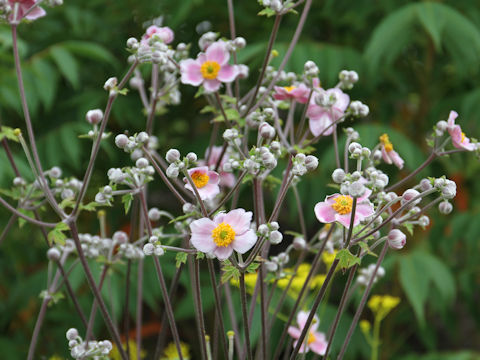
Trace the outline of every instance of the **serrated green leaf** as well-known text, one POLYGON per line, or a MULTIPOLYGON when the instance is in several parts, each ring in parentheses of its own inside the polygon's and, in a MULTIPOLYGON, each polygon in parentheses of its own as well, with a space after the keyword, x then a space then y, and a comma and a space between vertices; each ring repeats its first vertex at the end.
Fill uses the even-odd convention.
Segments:
POLYGON ((336 259, 340 260, 339 261, 338 265, 343 269, 347 269, 355 265, 355 264, 360 265, 361 261, 361 259, 354 255, 347 249, 343 249, 339 251, 338 251, 336 255, 336 259))
POLYGON ((125 213, 126 214, 128 213, 132 202, 134 197, 133 196, 131 193, 127 193, 122 196, 121 200, 124 205, 125 213))
POLYGON ((239 280, 240 274, 239 270, 228 261, 225 261, 222 266, 222 273, 221 282, 224 283, 228 282, 231 278, 232 278, 237 281, 239 280))
POLYGON ((182 265, 180 264, 185 264, 187 260, 188 256, 188 254, 184 252, 178 252, 176 255, 176 267, 178 268, 182 265))
POLYGON ((197 252, 196 257, 196 259, 201 260, 199 259, 203 259, 205 258, 205 254, 201 252, 197 252))
POLYGON ((276 15, 276 12, 270 8, 268 7, 262 10, 256 15, 261 16, 271 17, 276 15))
POLYGON ((65 245, 65 241, 67 237, 63 232, 69 230, 69 228, 67 224, 63 222, 60 222, 48 233, 47 238, 50 244, 65 245))
POLYGON ((410 235, 413 235, 414 231, 413 226, 413 224, 408 222, 407 223, 403 223, 402 226, 407 230, 410 235))
POLYGON ((256 272, 256 271, 260 265, 261 264, 257 262, 253 262, 247 267, 246 271, 249 273, 253 273, 256 272))
POLYGON ((367 243, 363 241, 360 241, 357 245, 367 254, 377 257, 378 257, 378 255, 372 251, 370 249, 367 243))

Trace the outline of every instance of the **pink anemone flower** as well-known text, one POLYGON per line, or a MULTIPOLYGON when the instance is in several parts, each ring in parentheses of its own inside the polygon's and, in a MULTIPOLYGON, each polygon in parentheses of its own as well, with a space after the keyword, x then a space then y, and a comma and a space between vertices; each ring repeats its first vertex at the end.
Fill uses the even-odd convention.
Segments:
MULTIPOLYGON (((328 343, 324 334, 317 331, 319 323, 318 317, 315 314, 314 320, 313 320, 308 333, 299 351, 301 353, 305 353, 311 350, 315 353, 319 355, 324 355, 327 347, 328 343)), ((293 347, 295 348, 308 319, 309 313, 301 311, 297 315, 297 320, 298 328, 293 326, 289 326, 288 332, 291 337, 297 340, 293 343, 293 347)))
MULTIPOLYGON (((217 163, 222 153, 223 148, 220 146, 214 146, 207 149, 205 153, 205 159, 207 159, 209 151, 211 151, 208 161, 207 165, 211 170, 215 169, 217 163)), ((235 184, 235 178, 234 174, 228 172, 220 171, 219 173, 220 177, 220 181, 219 186, 233 187, 235 184)), ((219 169, 222 169, 223 165, 228 159, 227 153, 225 153, 219 165, 219 169)))
POLYGON ((237 66, 229 65, 228 63, 230 56, 226 43, 220 40, 213 43, 208 47, 205 53, 199 53, 196 60, 188 59, 180 61, 181 83, 197 86, 203 84, 206 92, 210 93, 218 91, 222 82, 227 83, 232 82, 238 74, 238 70, 237 66))
MULTIPOLYGON (((209 170, 208 166, 198 167, 189 169, 188 173, 192 179, 192 180, 195 185, 202 200, 212 199, 219 194, 220 190, 219 186, 220 178, 219 174, 214 171, 209 170)), ((193 192, 194 192, 192 186, 187 182, 184 187, 193 192)), ((188 181, 185 178, 184 181, 188 181)))
MULTIPOLYGON (((353 207, 353 197, 349 195, 343 195, 338 193, 326 197, 325 201, 317 203, 314 208, 315 215, 320 222, 325 223, 331 223, 337 221, 347 228, 349 228, 351 220, 351 215, 353 207)), ((362 196, 357 198, 357 202, 353 225, 356 226, 364 219, 370 216, 375 212, 372 203, 367 199, 371 194, 371 190, 366 189, 365 194, 362 196)))
POLYGON ((331 107, 327 107, 321 106, 315 103, 314 98, 316 96, 312 96, 307 112, 307 116, 309 117, 309 126, 310 130, 314 136, 325 135, 323 136, 331 135, 336 125, 331 125, 343 116, 349 104, 350 100, 349 96, 337 88, 325 90, 319 87, 318 91, 320 96, 324 96, 326 98, 334 98, 335 100, 331 107))
POLYGON ((148 27, 145 33, 142 38, 142 43, 144 43, 148 44, 148 40, 153 37, 157 37, 161 40, 166 44, 170 44, 174 39, 174 32, 168 27, 160 27, 153 25, 149 27, 148 27))
POLYGON ((38 6, 35 7, 29 14, 25 16, 25 13, 36 4, 39 0, 7 0, 12 9, 12 12, 9 17, 9 21, 13 21, 15 4, 18 3, 18 10, 16 18, 17 22, 18 21, 25 17, 26 19, 31 20, 35 20, 46 15, 46 13, 44 9, 38 6))
POLYGON ((290 86, 282 87, 278 86, 274 86, 275 92, 273 96, 276 100, 294 100, 298 102, 303 104, 307 103, 310 91, 306 85, 301 83, 297 86, 294 85, 290 86))
POLYGON ((469 151, 473 151, 477 149, 477 144, 471 143, 470 140, 461 129, 460 125, 455 124, 455 120, 458 116, 458 113, 452 110, 449 115, 447 129, 452 139, 452 143, 455 148, 459 149, 463 149, 469 151))
POLYGON ((394 149, 393 151, 393 144, 391 143, 387 134, 382 134, 384 135, 380 136, 381 152, 383 160, 388 164, 392 164, 392 163, 400 169, 402 169, 404 165, 404 161, 400 156, 394 149))
POLYGON ((233 251, 243 254, 250 250, 257 241, 257 235, 250 227, 252 216, 252 212, 247 212, 242 208, 229 211, 228 213, 219 213, 212 220, 208 218, 202 218, 194 221, 190 224, 191 234, 191 243, 197 250, 205 253, 212 254, 222 261, 230 257, 233 251))

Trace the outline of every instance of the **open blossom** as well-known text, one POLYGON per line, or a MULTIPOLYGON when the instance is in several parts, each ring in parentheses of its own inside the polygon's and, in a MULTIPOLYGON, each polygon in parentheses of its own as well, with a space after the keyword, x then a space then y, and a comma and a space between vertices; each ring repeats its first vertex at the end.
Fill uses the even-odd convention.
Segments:
POLYGON ((29 20, 33 20, 37 19, 46 15, 46 13, 44 9, 38 6, 35 7, 27 16, 23 15, 39 1, 37 0, 7 0, 12 9, 12 12, 9 17, 9 20, 12 21, 14 16, 14 12, 15 4, 18 3, 18 10, 16 20, 20 20, 24 17, 29 20))
POLYGON ((400 156, 394 149, 393 151, 393 144, 391 143, 387 134, 382 134, 379 139, 381 146, 381 151, 383 160, 388 164, 392 164, 392 163, 400 169, 402 169, 404 164, 404 161, 400 156))
POLYGON ((309 95, 310 91, 306 85, 301 83, 297 86, 293 85, 284 87, 278 86, 274 86, 275 94, 272 96, 277 100, 291 100, 293 99, 298 102, 305 104, 308 100, 309 95))
POLYGON ((226 43, 220 40, 213 43, 208 47, 205 53, 199 53, 196 60, 190 59, 180 61, 181 83, 197 86, 203 84, 205 91, 209 93, 217 91, 220 87, 222 82, 227 83, 231 82, 238 76, 238 70, 237 66, 227 64, 230 56, 226 43))
POLYGON ((220 213, 215 216, 213 220, 207 218, 203 218, 193 221, 190 225, 192 235, 190 240, 192 245, 199 251, 206 253, 212 254, 222 261, 230 257, 233 251, 243 254, 252 248, 257 240, 257 235, 250 227, 252 216, 252 212, 247 212, 242 208, 229 211, 228 213, 220 213))
POLYGON ((331 125, 335 122, 339 120, 343 115, 348 106, 350 99, 348 95, 344 93, 338 88, 334 88, 326 90, 320 88, 317 95, 312 97, 307 111, 307 115, 309 118, 309 126, 310 130, 314 136, 324 135, 326 136, 332 134, 335 125, 331 125), (320 97, 325 99, 325 105, 318 105, 315 101, 315 97, 320 97))
POLYGON ((153 25, 149 27, 148 27, 145 33, 142 38, 142 43, 148 43, 148 40, 155 36, 156 37, 157 37, 161 40, 166 44, 167 44, 171 43, 174 39, 174 32, 168 27, 160 27, 153 25))
MULTIPOLYGON (((324 334, 317 331, 319 323, 318 317, 315 315, 309 330, 301 347, 300 348, 299 353, 304 353, 310 351, 310 350, 319 355, 324 355, 327 347, 328 343, 324 334)), ((294 339, 298 339, 293 343, 293 347, 295 348, 308 319, 309 313, 301 311, 297 315, 297 320, 298 328, 293 326, 289 326, 288 331, 289 335, 294 339)))
POLYGON ((455 124, 455 120, 458 116, 458 113, 454 111, 451 111, 448 120, 447 125, 448 123, 447 129, 452 139, 452 143, 455 148, 459 149, 463 149, 469 151, 473 151, 477 149, 477 145, 470 142, 470 140, 461 129, 460 125, 455 124))
MULTIPOLYGON (((188 173, 192 179, 192 180, 195 185, 202 200, 211 199, 215 197, 220 191, 219 186, 220 178, 219 174, 214 171, 209 170, 208 166, 198 167, 189 169, 188 173)), ((194 192, 192 186, 187 182, 184 187, 193 192, 194 192)))
MULTIPOLYGON (((211 169, 215 169, 218 161, 222 153, 223 148, 220 146, 215 146, 206 149, 205 158, 209 157, 208 156, 208 152, 211 151, 208 161, 206 165, 211 169)), ((219 173, 220 177, 220 181, 219 185, 222 186, 233 187, 235 183, 235 177, 232 173, 221 171, 219 173)), ((224 154, 219 164, 219 169, 222 169, 224 164, 228 158, 227 154, 224 154)))
MULTIPOLYGON (((348 229, 350 227, 351 215, 353 207, 353 199, 350 195, 332 194, 334 195, 327 196, 324 202, 320 202, 315 205, 314 211, 317 218, 320 222, 325 223, 339 222, 348 229)), ((353 226, 357 226, 363 219, 370 216, 375 212, 372 204, 368 199, 372 191, 367 188, 363 196, 357 198, 357 204, 353 224, 353 226)))

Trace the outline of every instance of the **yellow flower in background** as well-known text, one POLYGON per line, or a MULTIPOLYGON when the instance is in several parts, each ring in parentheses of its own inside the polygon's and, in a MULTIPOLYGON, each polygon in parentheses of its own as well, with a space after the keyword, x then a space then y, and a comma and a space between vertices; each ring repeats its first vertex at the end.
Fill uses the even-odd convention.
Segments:
MULTIPOLYGON (((288 293, 290 296, 295 297, 299 294, 306 280, 311 269, 311 265, 307 263, 301 263, 297 269, 297 273, 293 274, 294 268, 286 268, 285 270, 286 276, 278 280, 277 285, 280 289, 285 289, 292 278, 293 277, 288 293)), ((320 287, 323 283, 326 276, 322 274, 312 276, 309 286, 310 289, 314 289, 320 287)))
POLYGON ((329 253, 326 251, 325 250, 322 254, 322 260, 325 264, 328 270, 330 268, 335 259, 337 254, 337 250, 334 250, 333 253, 329 253))
MULTIPOLYGON (((140 360, 137 356, 137 346, 135 341, 134 340, 130 340, 128 341, 129 347, 129 359, 132 360, 140 360)), ((120 360, 122 359, 120 354, 116 345, 114 344, 112 349, 109 355, 110 359, 115 360, 120 360)), ((146 355, 146 351, 142 350, 141 350, 140 354, 140 358, 143 359, 146 355)), ((124 342, 122 345, 125 351, 126 351, 127 346, 124 342)))
POLYGON ((49 360, 64 360, 64 358, 58 355, 54 355, 50 357, 49 360))
MULTIPOLYGON (((245 283, 246 291, 251 294, 254 290, 257 281, 258 275, 257 273, 246 273, 245 276, 245 283)), ((239 280, 232 278, 231 277, 230 283, 232 286, 239 287, 239 280)))
POLYGON ((381 320, 386 317, 386 315, 400 303, 400 298, 388 295, 374 295, 368 302, 368 306, 375 316, 376 319, 381 320))
POLYGON ((369 334, 371 327, 371 323, 367 320, 361 320, 359 324, 361 330, 365 335, 369 334))
MULTIPOLYGON (((175 343, 174 344, 173 342, 168 344, 164 351, 164 354, 161 360, 175 360, 179 359, 178 352, 175 343)), ((189 347, 186 343, 182 342, 180 342, 180 346, 183 359, 187 360, 190 359, 189 347)))

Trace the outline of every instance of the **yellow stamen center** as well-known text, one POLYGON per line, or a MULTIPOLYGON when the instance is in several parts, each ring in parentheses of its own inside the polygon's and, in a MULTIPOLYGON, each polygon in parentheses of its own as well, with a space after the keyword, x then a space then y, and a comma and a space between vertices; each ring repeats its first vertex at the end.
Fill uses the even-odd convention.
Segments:
POLYGON ((352 210, 353 201, 352 197, 351 197, 347 195, 340 195, 335 199, 335 203, 331 205, 334 210, 339 214, 342 215, 349 214, 352 210))
POLYGON ((224 222, 221 222, 212 232, 212 236, 214 241, 217 246, 222 247, 226 247, 230 245, 233 241, 235 238, 235 232, 230 225, 224 222))
POLYGON ((216 79, 221 67, 219 63, 215 61, 212 61, 208 60, 203 63, 200 70, 203 77, 204 78, 210 80, 216 79))
POLYGON ((209 176, 205 173, 203 173, 199 171, 195 171, 195 172, 191 174, 192 181, 193 181, 196 187, 200 189, 207 185, 209 180, 209 176))
POLYGON ((461 132, 461 142, 463 143, 465 140, 466 136, 464 132, 461 132))
POLYGON ((288 92, 294 91, 293 90, 297 87, 295 86, 291 85, 293 86, 287 86, 283 88, 288 92))
POLYGON ((385 151, 389 152, 393 151, 393 144, 390 142, 389 137, 387 134, 384 134, 379 137, 380 142, 381 142, 384 146, 385 151))
POLYGON ((311 332, 310 332, 308 337, 307 344, 309 345, 316 340, 316 339, 313 333, 311 332))

